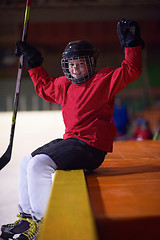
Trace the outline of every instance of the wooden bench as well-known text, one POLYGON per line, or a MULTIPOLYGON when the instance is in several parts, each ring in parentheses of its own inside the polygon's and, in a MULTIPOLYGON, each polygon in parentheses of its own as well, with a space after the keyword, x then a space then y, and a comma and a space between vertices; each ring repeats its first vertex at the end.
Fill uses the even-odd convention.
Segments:
POLYGON ((147 140, 145 141, 133 141, 115 142, 114 145, 113 153, 108 153, 103 164, 93 172, 86 175, 86 179, 88 188, 89 195, 93 212, 97 225, 97 229, 99 236, 99 240, 143 240, 141 239, 150 240, 160 240, 160 140, 155 141, 151 140, 147 140))
POLYGON ((56 171, 55 178, 48 207, 40 236, 40 240, 113 240, 159 240, 160 238, 160 141, 147 140, 140 142, 136 141, 114 142, 114 149, 112 154, 108 153, 103 164, 99 168, 94 171, 84 175, 83 170, 63 171, 56 171))
POLYGON ((97 234, 94 220, 91 209, 83 170, 74 170, 68 171, 56 170, 55 176, 51 193, 48 206, 40 234, 37 240, 97 240, 97 234))

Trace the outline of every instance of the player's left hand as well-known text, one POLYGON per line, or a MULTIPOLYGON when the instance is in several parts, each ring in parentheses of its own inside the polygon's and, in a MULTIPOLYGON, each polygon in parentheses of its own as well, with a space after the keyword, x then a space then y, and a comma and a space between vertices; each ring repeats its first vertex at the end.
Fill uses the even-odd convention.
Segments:
POLYGON ((135 21, 131 19, 127 20, 128 19, 122 19, 118 22, 117 27, 117 31, 120 42, 121 45, 123 49, 126 47, 134 47, 139 46, 141 45, 143 49, 145 45, 145 44, 143 40, 141 39, 140 32, 140 28, 139 24, 135 21))
POLYGON ((43 58, 40 52, 34 47, 33 46, 26 43, 22 41, 17 41, 16 44, 17 47, 15 52, 16 56, 20 56, 22 55, 24 56, 24 60, 26 63, 28 69, 32 69, 37 67, 41 65, 43 62, 43 58))

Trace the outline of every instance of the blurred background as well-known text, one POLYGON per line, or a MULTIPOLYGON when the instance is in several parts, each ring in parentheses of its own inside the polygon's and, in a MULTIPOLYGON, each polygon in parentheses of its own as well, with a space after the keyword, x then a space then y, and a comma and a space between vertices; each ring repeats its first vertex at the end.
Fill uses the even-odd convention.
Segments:
MULTIPOLYGON (((127 114, 126 127, 127 135, 130 130, 129 126, 133 127, 132 123, 138 120, 139 125, 139 117, 148 120, 154 134, 157 130, 160 111, 160 0, 136 0, 132 1, 128 0, 32 0, 30 21, 28 37, 28 42, 40 50, 45 60, 44 65, 48 73, 56 77, 62 75, 60 64, 61 55, 66 45, 71 41, 81 39, 87 39, 91 41, 100 52, 97 66, 97 70, 107 66, 119 67, 124 57, 116 32, 117 21, 123 18, 131 18, 137 20, 141 28, 141 34, 146 44, 143 54, 143 72, 141 77, 122 91, 117 96, 116 106, 119 113, 114 113, 115 123, 118 127, 119 122, 124 122, 123 117, 120 116, 120 107, 125 108, 125 114, 127 114)), ((16 80, 17 70, 17 59, 14 54, 16 41, 22 38, 21 37, 26 0, 0 0, 0 14, 1 18, 0 25, 0 112, 12 111, 16 80)), ((19 106, 19 111, 61 110, 61 106, 55 104, 47 103, 36 95, 33 86, 26 69, 24 69, 21 90, 19 106)), ((120 139, 123 139, 120 132, 120 139)), ((124 116, 123 109, 121 115, 124 116)))

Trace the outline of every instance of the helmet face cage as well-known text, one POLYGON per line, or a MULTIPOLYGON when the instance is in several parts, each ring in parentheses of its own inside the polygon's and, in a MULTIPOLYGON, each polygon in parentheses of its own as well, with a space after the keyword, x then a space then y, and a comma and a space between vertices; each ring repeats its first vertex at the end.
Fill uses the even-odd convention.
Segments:
POLYGON ((79 41, 70 42, 66 47, 62 55, 61 66, 65 76, 72 82, 80 85, 81 84, 89 80, 92 75, 93 75, 95 71, 96 61, 97 56, 96 54, 97 52, 89 41, 85 40, 77 40, 79 41), (73 73, 77 71, 78 73, 76 74, 73 73), (83 69, 82 67, 83 64, 83 69))
POLYGON ((72 82, 77 84, 79 85, 89 80, 92 75, 94 74, 95 70, 95 65, 93 61, 94 61, 92 56, 79 56, 81 57, 76 57, 62 58, 61 62, 61 66, 65 76, 72 82), (78 66, 79 70, 81 66, 81 62, 82 60, 84 64, 85 74, 80 74, 80 76, 76 76, 72 74, 71 73, 69 65, 69 61, 74 62, 74 60, 78 60, 75 62, 79 62, 78 66))

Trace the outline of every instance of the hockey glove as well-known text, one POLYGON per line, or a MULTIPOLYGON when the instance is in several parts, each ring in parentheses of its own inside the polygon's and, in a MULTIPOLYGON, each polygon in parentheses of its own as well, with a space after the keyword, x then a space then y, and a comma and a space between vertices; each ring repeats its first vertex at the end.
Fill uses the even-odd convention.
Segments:
POLYGON ((124 51, 125 47, 134 47, 139 46, 141 45, 143 50, 145 45, 144 41, 141 39, 140 32, 140 27, 136 21, 129 19, 130 20, 122 19, 118 22, 117 27, 117 31, 121 46, 123 46, 122 47, 124 51))
POLYGON ((43 62, 43 57, 42 57, 40 52, 37 49, 30 45, 26 43, 21 41, 17 41, 16 44, 17 47, 15 52, 16 56, 20 56, 22 55, 24 56, 24 60, 26 64, 28 69, 32 69, 37 67, 41 65, 43 62))

